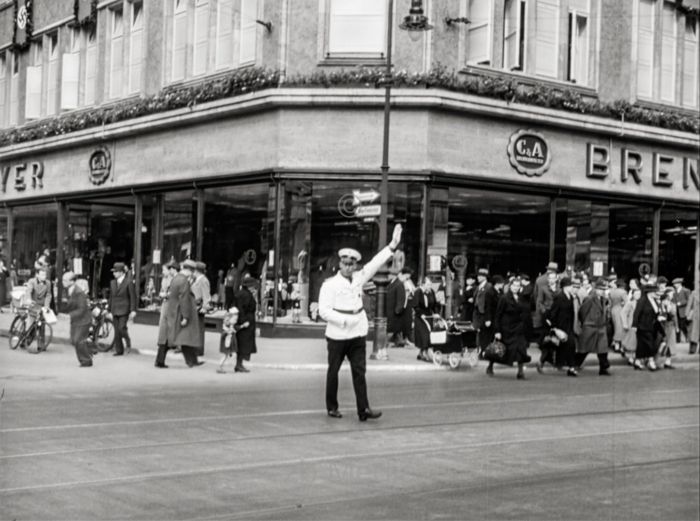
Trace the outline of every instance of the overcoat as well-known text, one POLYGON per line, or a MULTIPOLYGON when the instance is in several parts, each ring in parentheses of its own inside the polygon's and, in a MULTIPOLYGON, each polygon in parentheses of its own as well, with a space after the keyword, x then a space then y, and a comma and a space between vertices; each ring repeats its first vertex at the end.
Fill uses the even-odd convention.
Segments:
POLYGON ((173 279, 168 290, 167 306, 164 318, 167 344, 171 347, 182 346, 200 347, 201 336, 194 298, 192 294, 189 280, 184 274, 178 273, 173 279), (182 318, 187 318, 187 325, 182 327, 180 323, 182 318))
POLYGON ((543 284, 545 285, 538 286, 536 291, 535 310, 532 316, 533 327, 540 328, 545 326, 545 322, 548 316, 553 303, 554 293, 549 284, 543 284))
POLYGON ((528 362, 530 358, 527 354, 527 337, 529 336, 530 312, 529 302, 516 299, 510 291, 500 297, 498 301, 494 319, 494 333, 501 333, 501 340, 506 347, 506 354, 503 360, 498 362, 509 365, 528 362))
POLYGON ((636 329, 632 326, 634 314, 638 301, 630 298, 623 307, 621 317, 622 322, 625 333, 622 339, 621 344, 623 348, 626 352, 636 352, 636 329))
POLYGON ((210 285, 208 278, 204 275, 201 275, 196 278, 194 282, 191 283, 191 289, 194 299, 197 312, 197 316, 200 338, 199 343, 196 347, 195 352, 198 356, 204 356, 205 332, 205 312, 208 308, 211 300, 210 285))
POLYGON ((642 296, 637 305, 634 312, 632 327, 636 328, 636 338, 637 342, 636 351, 636 357, 642 359, 656 356, 659 346, 663 339, 664 335, 663 327, 658 319, 658 310, 655 310, 646 294, 642 296))
POLYGON ((489 321, 493 322, 498 300, 497 292, 491 284, 487 282, 483 287, 477 287, 475 294, 474 311, 472 323, 473 327, 478 330, 485 326, 485 322, 489 321))
POLYGON ((579 311, 579 319, 581 323, 581 331, 577 348, 577 351, 581 353, 596 353, 600 354, 607 353, 609 344, 606 331, 606 325, 607 321, 604 304, 601 298, 597 296, 594 289, 584 300, 581 304, 579 311))
POLYGON ((235 304, 239 311, 238 325, 248 322, 250 326, 237 330, 238 356, 245 360, 250 360, 250 355, 257 352, 255 332, 256 330, 256 303, 252 293, 246 287, 242 287, 234 296, 235 304))
POLYGON ((64 309, 70 315, 70 340, 73 345, 77 345, 87 338, 87 330, 85 326, 91 325, 92 318, 88 302, 87 296, 79 287, 74 287, 68 299, 64 309), (86 337, 82 338, 83 334, 86 337))
POLYGON ((414 317, 414 342, 416 347, 423 350, 431 347, 430 338, 430 329, 428 325, 433 323, 431 321, 431 316, 438 311, 438 304, 435 294, 432 290, 425 292, 420 287, 414 293, 412 302, 415 310, 414 317), (425 316, 425 320, 421 318, 425 316), (425 321, 428 321, 427 325, 425 321))
POLYGON ((698 290, 696 289, 691 292, 686 311, 686 317, 690 322, 688 328, 688 338, 689 342, 694 342, 697 344, 700 340, 700 300, 698 290))
POLYGON ((387 287, 386 303, 387 321, 387 333, 398 333, 404 331, 404 316, 406 312, 406 292, 403 282, 397 276, 387 287))
POLYGON ((615 288, 610 291, 609 299, 611 308, 610 309, 613 327, 613 341, 621 342, 625 333, 622 318, 622 310, 627 298, 627 292, 621 288, 615 288))

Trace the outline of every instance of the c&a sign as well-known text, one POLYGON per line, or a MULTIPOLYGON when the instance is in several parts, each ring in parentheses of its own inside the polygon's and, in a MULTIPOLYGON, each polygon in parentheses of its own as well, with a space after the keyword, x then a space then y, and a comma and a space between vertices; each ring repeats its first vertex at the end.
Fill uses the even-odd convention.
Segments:
POLYGON ((507 151, 510 163, 519 173, 529 176, 540 176, 549 169, 551 161, 551 153, 550 148, 543 135, 533 130, 519 130, 510 137, 507 151))

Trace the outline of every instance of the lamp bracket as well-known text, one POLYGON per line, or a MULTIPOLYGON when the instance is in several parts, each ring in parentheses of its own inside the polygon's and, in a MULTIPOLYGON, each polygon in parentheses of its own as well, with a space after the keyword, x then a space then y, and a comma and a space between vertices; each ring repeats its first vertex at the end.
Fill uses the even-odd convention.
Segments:
POLYGON ((471 23, 471 21, 466 17, 459 17, 455 18, 447 17, 444 19, 446 26, 450 26, 453 24, 462 23, 466 25, 471 23))
POLYGON ((272 29, 272 23, 268 21, 267 22, 262 20, 256 19, 255 22, 265 27, 266 28, 268 33, 271 33, 272 29))

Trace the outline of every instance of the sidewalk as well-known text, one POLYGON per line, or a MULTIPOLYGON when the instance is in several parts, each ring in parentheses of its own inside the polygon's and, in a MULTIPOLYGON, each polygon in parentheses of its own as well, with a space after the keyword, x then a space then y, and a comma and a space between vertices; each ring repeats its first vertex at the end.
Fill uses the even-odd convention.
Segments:
MULTIPOLYGON (((314 338, 267 338, 257 337, 258 353, 254 354, 249 365, 253 368, 262 368, 282 370, 310 370, 325 371, 327 366, 326 340, 314 338)), ((417 348, 389 348, 389 361, 367 360, 367 371, 442 371, 450 369, 446 362, 441 366, 416 360, 417 348)), ((155 358, 156 352, 157 326, 130 323, 129 328, 132 345, 132 352, 155 358)), ((205 355, 201 358, 211 364, 218 364, 220 359, 219 348, 219 334, 207 332, 205 336, 205 355)), ((69 318, 65 315, 59 315, 57 324, 53 326, 53 343, 69 344, 69 318)), ((8 349, 5 338, 14 317, 6 307, 0 315, 0 335, 3 339, 4 345, 0 344, 0 349, 8 349)), ((688 355, 688 344, 681 344, 677 347, 674 359, 676 363, 699 361, 698 355, 688 355)), ((610 353, 611 365, 625 365, 624 361, 618 354, 610 353)), ((585 365, 597 365, 596 357, 588 357, 585 365)), ((459 370, 470 370, 464 360, 459 370)), ((535 360, 539 351, 531 350, 530 354, 535 360)), ((371 342, 368 342, 368 356, 371 351, 371 342)), ((346 361, 343 368, 349 368, 346 361)))

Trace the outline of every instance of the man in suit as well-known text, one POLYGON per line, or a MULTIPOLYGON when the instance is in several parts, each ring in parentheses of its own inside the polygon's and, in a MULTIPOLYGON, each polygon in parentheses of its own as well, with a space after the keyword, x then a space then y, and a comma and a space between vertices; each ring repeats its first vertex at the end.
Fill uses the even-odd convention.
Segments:
POLYGON ((475 291, 473 320, 472 321, 474 329, 477 330, 477 339, 481 353, 493 339, 493 321, 498 300, 496 291, 488 281, 489 270, 482 268, 477 271, 477 281, 478 285, 475 291))
POLYGON ((471 273, 466 275, 465 280, 465 286, 462 297, 461 320, 464 321, 472 321, 474 309, 474 301, 476 289, 476 278, 474 274, 471 273))
MULTIPOLYGON (((193 352, 188 354, 189 359, 195 363, 197 362, 197 356, 203 356, 204 352, 205 322, 204 318, 209 309, 211 300, 210 285, 209 281, 205 274, 206 270, 206 264, 200 261, 196 261, 191 289, 197 309, 197 318, 199 325, 200 341, 197 345, 192 347, 193 352)), ((182 348, 189 350, 189 345, 182 348)))
POLYGON ((400 276, 399 270, 395 268, 391 268, 389 274, 390 282, 387 288, 386 302, 387 318, 387 332, 390 336, 389 341, 390 347, 405 347, 405 342, 403 336, 403 318, 406 308, 406 293, 403 281, 400 276))
POLYGON ((115 352, 112 356, 122 356, 124 353, 124 341, 130 343, 128 339, 128 334, 127 323, 129 319, 133 319, 136 313, 136 299, 134 285, 131 277, 127 275, 125 264, 120 262, 115 262, 112 270, 114 277, 110 284, 110 291, 108 303, 108 309, 112 317, 115 333, 114 344, 115 352))
POLYGON ((679 277, 672 280, 673 288, 674 288, 673 301, 676 305, 679 330, 677 337, 677 342, 681 342, 683 340, 688 338, 688 321, 687 312, 691 291, 687 288, 683 286, 684 279, 679 277))
POLYGON ((578 317, 581 323, 581 333, 579 337, 579 344, 577 349, 576 366, 581 367, 588 353, 596 353, 599 361, 599 376, 609 376, 608 346, 609 346, 606 329, 607 317, 605 294, 607 290, 607 282, 601 278, 596 281, 593 291, 584 299, 578 311, 578 317))
POLYGON ((575 350, 576 346, 574 329, 576 305, 575 304, 576 297, 574 293, 575 290, 569 277, 563 277, 560 282, 560 289, 554 296, 550 312, 550 322, 552 327, 562 331, 566 334, 566 340, 560 338, 557 355, 557 364, 568 367, 567 376, 577 377, 577 372, 575 366, 575 350))
POLYGON ((91 352, 87 345, 87 340, 92 319, 86 293, 76 285, 76 275, 72 272, 65 272, 62 277, 62 283, 67 292, 68 299, 65 308, 70 317, 70 339, 75 349, 77 357, 81 367, 90 367, 93 365, 91 352))

